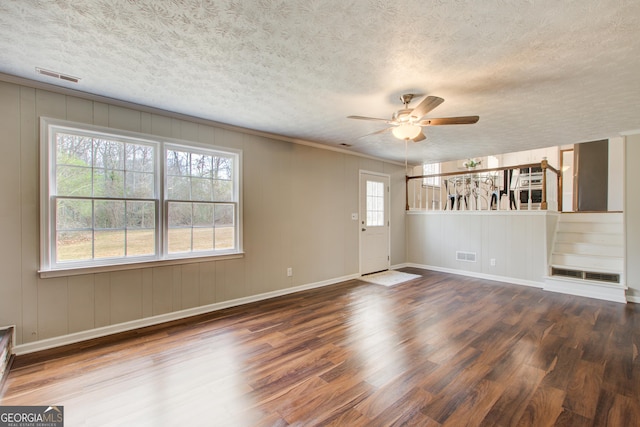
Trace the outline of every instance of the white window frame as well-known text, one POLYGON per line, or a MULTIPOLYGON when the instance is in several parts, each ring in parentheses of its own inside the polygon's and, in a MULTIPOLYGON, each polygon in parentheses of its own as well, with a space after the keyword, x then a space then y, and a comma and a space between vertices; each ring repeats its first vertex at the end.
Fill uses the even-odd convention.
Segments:
MULTIPOLYGON (((51 277, 136 268, 161 264, 179 264, 214 259, 237 258, 243 256, 242 239, 242 151, 240 150, 181 140, 55 119, 41 117, 40 124, 40 277, 51 277), (60 131, 72 134, 102 137, 118 141, 139 143, 155 146, 154 172, 156 176, 154 200, 156 204, 155 231, 155 255, 57 262, 55 258, 56 232, 55 203, 55 150, 55 134, 60 131), (234 205, 234 237, 235 247, 231 249, 206 251, 194 251, 169 254, 167 244, 168 231, 166 173, 166 153, 169 148, 181 148, 202 153, 219 154, 233 158, 232 178, 233 186, 233 199, 224 203, 234 205)), ((95 201, 95 195, 88 198, 95 201)))

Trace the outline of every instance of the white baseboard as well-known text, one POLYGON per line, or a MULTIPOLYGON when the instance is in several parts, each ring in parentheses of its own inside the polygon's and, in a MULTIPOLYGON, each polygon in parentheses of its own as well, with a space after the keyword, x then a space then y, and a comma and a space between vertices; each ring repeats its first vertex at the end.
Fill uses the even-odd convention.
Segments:
POLYGON ((538 288, 543 288, 545 283, 515 278, 488 274, 454 269, 421 264, 407 263, 405 266, 447 273, 489 280, 538 288))
POLYGON ((626 298, 628 302, 636 303, 640 303, 640 296, 633 296, 627 295, 626 298))
POLYGON ((395 270, 408 267, 411 267, 411 265, 407 263, 403 263, 401 264, 397 264, 390 267, 390 269, 395 270))
POLYGON ((627 303, 628 299, 626 296, 626 287, 619 285, 614 285, 603 283, 598 283, 591 281, 580 280, 580 281, 551 276, 545 278, 545 285, 544 290, 554 292, 597 299, 620 303, 627 303))
POLYGON ((640 302, 640 297, 632 297, 628 296, 625 298, 624 293, 626 288, 617 286, 604 285, 600 286, 593 286, 587 289, 582 283, 580 286, 575 286, 568 283, 559 283, 545 276, 545 282, 538 282, 508 277, 485 274, 420 264, 413 264, 409 263, 407 266, 442 272, 503 282, 539 288, 547 291, 597 299, 621 303, 632 302, 640 302))
POLYGON ((360 274, 353 274, 336 278, 260 294, 178 311, 163 314, 79 332, 14 346, 13 350, 16 355, 26 354, 49 349, 109 335, 182 319, 197 315, 204 314, 220 310, 302 291, 327 286, 358 278, 360 274))

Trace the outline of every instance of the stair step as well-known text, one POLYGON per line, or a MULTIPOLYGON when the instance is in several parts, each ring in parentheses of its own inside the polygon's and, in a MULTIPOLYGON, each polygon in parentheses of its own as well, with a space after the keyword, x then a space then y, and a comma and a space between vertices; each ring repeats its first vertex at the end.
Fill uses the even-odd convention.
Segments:
POLYGON ((608 223, 586 222, 568 222, 560 221, 558 224, 558 232, 572 232, 593 233, 591 232, 600 233, 612 233, 617 234, 623 232, 623 225, 620 223, 608 223))
POLYGON ((620 274, 623 272, 620 270, 613 269, 607 268, 593 268, 592 266, 586 267, 566 264, 556 263, 551 262, 549 266, 551 268, 563 269, 580 271, 584 271, 596 273, 615 274, 620 274))
POLYGON ((624 247, 621 245, 610 245, 598 243, 578 242, 556 242, 554 249, 554 253, 601 256, 616 257, 624 258, 624 247))
POLYGON ((552 253, 551 261, 552 265, 562 265, 582 270, 591 271, 622 272, 624 268, 624 258, 620 257, 601 256, 572 254, 552 253))
POLYGON ((616 223, 623 224, 623 214, 620 212, 597 212, 587 213, 582 212, 578 213, 563 213, 561 216, 561 222, 586 222, 609 223, 616 223))
POLYGON ((559 232, 556 233, 556 243, 570 243, 574 242, 579 243, 588 243, 608 245, 618 245, 622 246, 624 243, 623 233, 602 233, 564 232, 559 232))

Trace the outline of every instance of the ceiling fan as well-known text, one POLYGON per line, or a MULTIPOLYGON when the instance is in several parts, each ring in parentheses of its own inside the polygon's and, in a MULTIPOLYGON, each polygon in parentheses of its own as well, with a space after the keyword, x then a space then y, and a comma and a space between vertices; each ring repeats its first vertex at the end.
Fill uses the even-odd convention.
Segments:
POLYGON ((474 124, 479 120, 479 116, 469 116, 442 118, 424 118, 424 116, 442 103, 445 99, 434 96, 427 96, 413 109, 409 108, 409 104, 416 95, 414 94, 404 94, 399 97, 405 107, 393 113, 391 120, 361 116, 348 116, 348 118, 353 119, 375 121, 380 121, 392 125, 392 126, 369 134, 364 136, 380 134, 391 131, 396 138, 403 140, 412 140, 416 142, 426 139, 421 127, 428 126, 450 125, 461 124, 474 124))

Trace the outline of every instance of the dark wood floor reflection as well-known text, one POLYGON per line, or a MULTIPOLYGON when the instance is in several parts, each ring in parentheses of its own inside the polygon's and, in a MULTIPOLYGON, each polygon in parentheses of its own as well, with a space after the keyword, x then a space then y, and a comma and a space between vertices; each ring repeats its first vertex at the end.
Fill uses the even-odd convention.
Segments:
POLYGON ((414 269, 404 269, 424 277, 389 288, 356 280, 197 317, 185 322, 163 326, 72 347, 51 360, 38 361, 37 357, 20 357, 6 384, 2 405, 64 405, 66 425, 168 426, 179 425, 216 426, 376 426, 399 425, 438 426, 640 426, 640 305, 611 303, 545 292, 537 289, 414 269))

